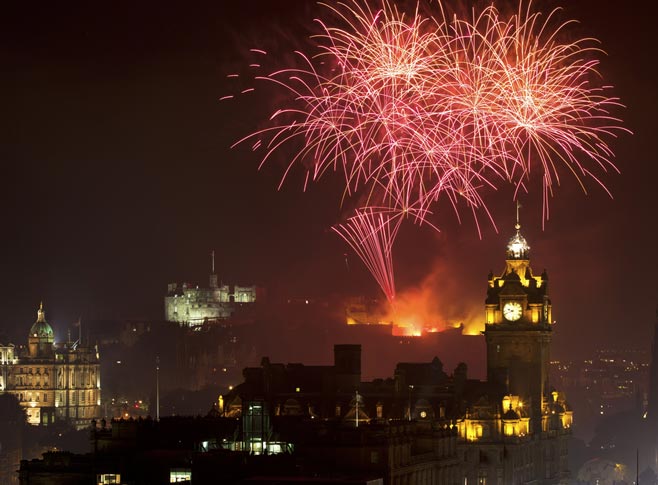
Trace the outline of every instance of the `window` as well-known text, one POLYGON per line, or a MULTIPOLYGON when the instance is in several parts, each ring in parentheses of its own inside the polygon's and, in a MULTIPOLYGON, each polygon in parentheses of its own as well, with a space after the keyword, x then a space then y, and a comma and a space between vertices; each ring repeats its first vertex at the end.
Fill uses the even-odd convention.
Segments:
POLYGON ((121 482, 121 474, 98 474, 97 477, 97 485, 101 485, 120 484, 121 482))
POLYGON ((192 477, 192 473, 191 469, 170 469, 170 483, 191 482, 192 477))
POLYGON ((378 451, 371 451, 370 458, 372 459, 370 460, 372 464, 376 464, 379 463, 379 455, 378 451))
POLYGON ((47 402, 48 401, 47 396, 47 394, 45 393, 43 393, 43 402, 47 402))

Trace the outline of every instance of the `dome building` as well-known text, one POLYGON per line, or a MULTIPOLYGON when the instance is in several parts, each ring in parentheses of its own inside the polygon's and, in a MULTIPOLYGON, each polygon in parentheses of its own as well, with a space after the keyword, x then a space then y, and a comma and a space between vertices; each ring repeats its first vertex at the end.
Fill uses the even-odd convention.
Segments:
POLYGON ((84 342, 80 339, 74 342, 55 343, 53 329, 47 321, 42 303, 37 312, 37 319, 29 329, 27 348, 19 348, 9 345, 0 362, 2 380, 0 392, 14 395, 25 410, 28 423, 34 425, 49 425, 58 422, 66 422, 80 429, 88 426, 90 421, 100 417, 100 358, 97 347, 84 342))

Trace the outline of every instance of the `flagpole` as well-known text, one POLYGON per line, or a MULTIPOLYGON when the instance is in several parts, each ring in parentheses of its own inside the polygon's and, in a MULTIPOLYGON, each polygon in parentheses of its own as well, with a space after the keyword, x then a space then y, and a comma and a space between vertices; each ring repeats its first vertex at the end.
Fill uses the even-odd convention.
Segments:
POLYGON ((160 414, 159 393, 159 356, 156 356, 156 421, 160 421, 160 414))

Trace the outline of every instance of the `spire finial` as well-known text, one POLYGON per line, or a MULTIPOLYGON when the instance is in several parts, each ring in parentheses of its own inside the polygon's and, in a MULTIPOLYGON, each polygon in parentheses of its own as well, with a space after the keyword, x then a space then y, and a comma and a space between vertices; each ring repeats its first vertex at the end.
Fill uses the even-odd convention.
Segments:
POLYGON ((516 221, 515 226, 516 232, 507 245, 507 255, 508 259, 516 259, 527 260, 530 247, 528 245, 525 239, 520 232, 521 225, 520 224, 520 209, 522 206, 517 198, 516 203, 516 221))
POLYGON ((211 252, 211 274, 215 274, 215 252, 213 249, 211 252))
POLYGON ((43 303, 41 300, 40 305, 37 314, 37 321, 40 322, 45 322, 44 312, 43 307, 43 303))

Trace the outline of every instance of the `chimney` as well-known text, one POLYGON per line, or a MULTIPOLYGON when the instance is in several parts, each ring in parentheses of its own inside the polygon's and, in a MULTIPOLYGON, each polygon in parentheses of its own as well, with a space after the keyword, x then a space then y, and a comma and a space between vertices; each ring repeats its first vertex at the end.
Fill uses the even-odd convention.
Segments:
POLYGON ((352 392, 357 389, 361 381, 361 344, 336 344, 334 347, 334 367, 336 379, 336 384, 337 390, 345 392, 352 392))

